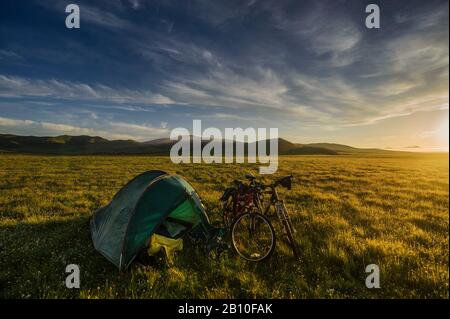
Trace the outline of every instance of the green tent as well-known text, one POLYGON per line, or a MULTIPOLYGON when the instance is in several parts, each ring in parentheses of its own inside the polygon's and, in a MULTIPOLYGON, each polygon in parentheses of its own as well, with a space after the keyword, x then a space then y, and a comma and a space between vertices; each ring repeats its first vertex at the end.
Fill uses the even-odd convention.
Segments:
POLYGON ((155 233, 172 238, 179 238, 195 227, 204 227, 207 232, 209 224, 208 218, 197 194, 193 187, 181 177, 176 175, 171 175, 163 171, 151 170, 137 176, 129 182, 117 193, 109 204, 97 210, 91 220, 91 233, 94 246, 98 251, 121 270, 127 268, 139 252, 146 246, 151 235, 155 233))

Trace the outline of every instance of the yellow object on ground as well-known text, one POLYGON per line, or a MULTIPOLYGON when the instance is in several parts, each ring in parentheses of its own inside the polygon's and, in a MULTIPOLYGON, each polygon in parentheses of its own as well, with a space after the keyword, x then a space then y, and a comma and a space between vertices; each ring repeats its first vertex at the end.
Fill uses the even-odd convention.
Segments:
POLYGON ((149 243, 148 254, 151 256, 155 255, 163 249, 165 253, 167 259, 169 263, 173 263, 173 258, 174 252, 183 250, 183 241, 181 238, 177 239, 174 239, 163 236, 157 234, 153 234, 150 238, 149 243))

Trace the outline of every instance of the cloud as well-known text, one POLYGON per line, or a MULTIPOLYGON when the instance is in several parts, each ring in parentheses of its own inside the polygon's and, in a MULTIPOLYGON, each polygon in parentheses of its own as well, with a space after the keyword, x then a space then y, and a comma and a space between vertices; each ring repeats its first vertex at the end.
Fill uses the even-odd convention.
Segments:
POLYGON ((358 50, 363 36, 358 26, 345 11, 343 11, 341 6, 334 2, 315 2, 305 8, 294 10, 295 14, 286 10, 286 6, 276 5, 272 5, 270 9, 273 13, 271 16, 275 27, 281 30, 287 35, 292 36, 297 41, 303 45, 306 50, 322 59, 322 64, 327 67, 341 67, 351 65, 360 58, 358 50))
POLYGON ((115 130, 118 130, 122 132, 129 132, 129 133, 134 135, 135 136, 159 136, 157 137, 167 136, 169 132, 167 128, 152 127, 152 126, 144 124, 144 125, 133 124, 121 122, 109 122, 110 126, 115 130))
POLYGON ((291 120, 298 119, 304 123, 340 126, 357 125, 366 125, 386 118, 399 116, 423 110, 438 109, 448 107, 448 95, 447 91, 448 79, 444 73, 434 80, 427 79, 429 71, 424 68, 424 73, 410 71, 410 77, 399 77, 391 76, 388 80, 384 79, 375 81, 359 82, 341 75, 324 76, 304 74, 293 71, 285 71, 282 75, 275 70, 258 67, 252 69, 248 66, 244 75, 235 72, 230 68, 222 67, 211 70, 207 77, 201 76, 179 77, 174 81, 166 81, 161 86, 167 96, 181 104, 206 106, 214 106, 235 109, 247 109, 268 114, 273 110, 280 110, 287 116, 291 116, 291 120))
POLYGON ((36 121, 32 120, 25 120, 15 119, 0 117, 0 128, 6 128, 11 129, 18 128, 19 130, 24 129, 31 129, 45 131, 60 134, 67 134, 84 135, 95 134, 96 130, 89 128, 77 127, 71 125, 36 121))
POLYGON ((314 12, 307 19, 302 21, 301 25, 293 32, 302 38, 307 44, 307 49, 319 55, 328 53, 337 54, 347 54, 358 45, 362 38, 362 35, 352 20, 332 13, 325 14, 314 12), (321 21, 323 23, 317 23, 317 21, 321 21))
POLYGON ((142 4, 140 0, 129 0, 129 2, 134 10, 138 10, 141 6, 142 4))
POLYGON ((103 27, 115 29, 126 29, 131 27, 133 25, 127 20, 123 19, 119 17, 115 14, 111 12, 105 10, 101 10, 91 6, 82 5, 82 22, 86 21, 86 22, 98 25, 103 27))
POLYGON ((0 97, 40 97, 72 100, 95 101, 106 101, 116 103, 133 103, 156 104, 170 104, 175 102, 167 97, 158 93, 153 93, 150 91, 143 91, 127 89, 117 89, 101 84, 89 84, 77 82, 64 81, 53 79, 48 80, 38 79, 32 79, 21 77, 0 75, 0 97))
POLYGON ((45 121, 25 120, 0 117, 0 131, 4 130, 9 133, 17 134, 52 135, 61 135, 65 134, 70 135, 81 135, 100 136, 111 139, 133 139, 143 141, 168 136, 169 132, 167 128, 154 127, 145 124, 141 125, 122 122, 108 122, 100 125, 96 128, 84 127, 61 123, 56 123, 45 121))
MULTIPOLYGON (((81 1, 76 3, 80 8, 80 22, 81 28, 84 28, 84 23, 93 24, 104 28, 116 30, 123 30, 133 28, 133 24, 131 22, 124 18, 119 17, 120 10, 123 5, 118 5, 117 1, 108 1, 104 4, 102 0, 97 2, 101 7, 92 6, 90 2, 81 1)), ((71 2, 55 0, 48 0, 43 2, 39 2, 39 5, 53 11, 58 11, 60 12, 71 2)), ((133 3, 139 1, 132 1, 133 3)))
POLYGON ((1 117, 0 118, 0 126, 26 126, 34 124, 36 122, 29 120, 19 120, 1 117))
POLYGON ((0 49, 0 60, 19 60, 24 59, 20 55, 12 51, 0 49))
POLYGON ((108 109, 114 109, 127 111, 132 112, 147 112, 154 113, 155 111, 155 109, 147 107, 138 106, 130 105, 109 105, 105 106, 93 105, 91 106, 95 108, 102 107, 108 109))
POLYGON ((405 11, 396 13, 394 16, 394 20, 397 24, 402 25, 406 25, 406 27, 417 31, 424 30, 429 30, 435 28, 440 29, 447 25, 448 27, 448 1, 443 1, 440 3, 436 2, 434 6, 421 6, 419 10, 412 12, 405 11))
POLYGON ((448 50, 448 45, 446 45, 444 39, 436 36, 420 37, 416 35, 404 35, 406 36, 396 37, 389 41, 386 46, 385 63, 389 64, 391 73, 403 74, 408 72, 421 73, 434 70, 448 66, 449 61, 448 50))
POLYGON ((171 37, 163 37, 159 34, 151 34, 148 41, 137 40, 132 43, 132 47, 136 52, 147 60, 152 62, 160 67, 177 63, 183 66, 187 66, 191 67, 195 66, 200 67, 221 67, 220 58, 209 49, 192 42, 187 42, 171 37))
POLYGON ((270 108, 281 108, 283 105, 282 95, 287 92, 287 88, 272 70, 257 67, 254 71, 257 78, 237 74, 230 69, 222 68, 211 71, 207 77, 179 77, 175 81, 169 80, 162 84, 162 88, 177 101, 185 101, 190 104, 199 105, 206 105, 220 106, 232 108, 247 107, 270 108))
POLYGON ((65 134, 85 134, 87 135, 92 134, 96 131, 94 129, 88 128, 78 127, 70 125, 54 123, 44 122, 34 122, 33 124, 40 125, 43 129, 47 129, 51 131, 64 133, 65 134))

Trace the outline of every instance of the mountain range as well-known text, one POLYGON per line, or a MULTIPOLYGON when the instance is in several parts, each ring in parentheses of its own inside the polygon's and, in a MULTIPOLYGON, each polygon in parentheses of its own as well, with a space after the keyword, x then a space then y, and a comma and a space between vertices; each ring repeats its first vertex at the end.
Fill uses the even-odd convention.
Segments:
MULTIPOLYGON (((52 137, 22 136, 7 134, 0 134, 0 152, 7 152, 37 154, 85 155, 104 154, 131 154, 162 155, 169 155, 171 147, 177 142, 166 138, 157 139, 144 142, 140 142, 132 140, 110 140, 97 136, 76 136, 64 135, 52 137)), ((394 151, 376 149, 363 149, 340 144, 328 143, 315 143, 305 144, 293 143, 279 137, 278 146, 280 155, 333 155, 363 153, 389 153, 394 151)), ((202 140, 202 147, 210 141, 202 140)), ((244 149, 247 150, 249 144, 244 142, 244 149)), ((269 141, 267 140, 267 149, 269 145, 269 141)))

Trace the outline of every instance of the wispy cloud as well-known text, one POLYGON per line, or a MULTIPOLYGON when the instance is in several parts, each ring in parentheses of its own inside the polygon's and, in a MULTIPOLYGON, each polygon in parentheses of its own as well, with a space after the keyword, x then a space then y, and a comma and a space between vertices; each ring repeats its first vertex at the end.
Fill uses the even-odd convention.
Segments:
POLYGON ((142 3, 140 0, 129 0, 129 2, 131 5, 131 6, 134 10, 138 10, 140 7, 141 9, 142 3))
POLYGON ((168 132, 167 126, 167 124, 165 128, 159 127, 152 127, 151 125, 143 124, 142 125, 126 123, 122 122, 109 122, 110 126, 115 130, 117 130, 123 132, 133 132, 135 136, 157 136, 159 137, 168 135, 169 131, 168 132))
MULTIPOLYGON (((89 23, 95 24, 103 27, 115 29, 126 29, 131 27, 133 25, 127 20, 123 19, 119 17, 115 14, 111 12, 104 10, 100 10, 96 8, 91 6, 84 5, 82 6, 83 12, 83 22, 85 21, 89 23)), ((139 1, 133 1, 137 4, 139 1)), ((133 4, 133 8, 135 8, 135 4, 133 4)), ((137 5, 136 10, 139 6, 137 5)))
POLYGON ((189 77, 191 78, 180 77, 174 80, 166 81, 162 86, 164 90, 179 101, 185 101, 190 104, 211 105, 235 108, 245 106, 278 108, 282 107, 282 101, 281 96, 288 90, 274 72, 268 69, 259 68, 256 72, 260 75, 258 79, 240 75, 225 69, 218 69, 209 73, 208 77, 189 77))
POLYGON ((37 135, 49 135, 49 136, 66 134, 71 135, 83 135, 100 136, 112 139, 131 139, 143 141, 166 136, 170 133, 167 127, 153 127, 147 124, 140 125, 121 122, 108 122, 102 125, 98 128, 84 127, 60 123, 56 123, 44 121, 25 120, 0 117, 0 131, 18 134, 27 134, 27 132, 33 131, 37 135))
POLYGON ((0 97, 44 97, 73 100, 96 101, 107 101, 117 103, 134 103, 157 104, 166 104, 175 103, 171 99, 158 93, 154 93, 150 91, 141 91, 124 88, 120 88, 116 89, 102 84, 89 84, 77 82, 63 81, 55 79, 46 80, 38 79, 32 79, 21 77, 0 75, 0 97))
POLYGON ((274 26, 304 45, 305 49, 314 54, 322 58, 322 63, 328 67, 342 67, 352 64, 360 57, 357 49, 363 37, 360 27, 353 21, 349 15, 344 13, 340 5, 334 2, 315 2, 309 7, 305 9, 303 8, 294 14, 286 10, 286 7, 279 4, 271 6, 273 22, 274 26))
POLYGON ((0 49, 0 60, 20 60, 23 58, 17 53, 12 51, 0 49))
MULTIPOLYGON (((80 8, 80 20, 83 28, 84 27, 84 23, 96 25, 108 29, 118 30, 129 29, 133 27, 133 24, 125 18, 119 16, 120 12, 118 9, 123 6, 117 1, 108 1, 105 3, 101 3, 104 1, 98 1, 97 4, 102 4, 101 8, 93 5, 92 2, 88 2, 81 0, 76 3, 80 8)), ((69 4, 67 1, 53 0, 46 0, 48 1, 39 2, 39 5, 53 11, 64 12, 64 8, 69 4)), ((134 1, 130 2, 133 7, 137 5, 137 9, 139 6, 139 1, 134 1)))

